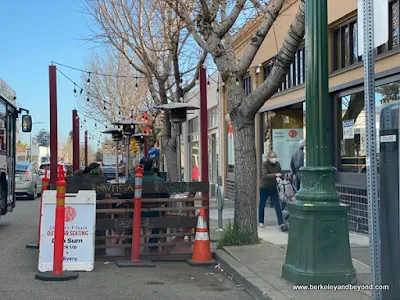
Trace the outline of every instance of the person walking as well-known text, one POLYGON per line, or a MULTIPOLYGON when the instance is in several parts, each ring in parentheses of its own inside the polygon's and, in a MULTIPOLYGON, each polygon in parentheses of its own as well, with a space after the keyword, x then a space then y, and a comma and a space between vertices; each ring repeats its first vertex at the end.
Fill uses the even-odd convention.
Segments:
POLYGON ((260 189, 260 198, 258 222, 259 222, 259 227, 264 228, 264 222, 266 201, 269 198, 275 209, 279 227, 280 227, 281 231, 287 231, 287 227, 283 219, 277 187, 277 183, 276 178, 278 177, 282 178, 282 172, 280 164, 277 160, 277 156, 275 152, 272 151, 267 153, 267 159, 262 165, 262 171, 260 189))
POLYGON ((300 168, 304 166, 304 152, 305 140, 303 139, 299 141, 299 148, 292 156, 290 164, 294 183, 297 191, 300 189, 301 179, 301 175, 300 168))

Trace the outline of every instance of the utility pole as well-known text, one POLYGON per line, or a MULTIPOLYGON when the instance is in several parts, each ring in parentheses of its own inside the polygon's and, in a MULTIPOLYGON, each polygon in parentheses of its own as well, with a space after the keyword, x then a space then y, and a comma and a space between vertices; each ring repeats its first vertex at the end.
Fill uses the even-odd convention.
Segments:
POLYGON ((58 133, 57 110, 57 91, 56 70, 56 66, 52 65, 53 66, 49 66, 49 81, 50 103, 50 182, 49 180, 50 185, 50 189, 55 189, 56 185, 58 170, 58 133))
POLYGON ((76 109, 75 108, 72 112, 72 117, 73 137, 73 170, 74 172, 80 169, 80 157, 79 152, 80 148, 79 137, 80 132, 79 129, 79 119, 78 114, 76 109))
POLYGON ((85 131, 85 167, 89 166, 88 165, 88 133, 89 132, 85 131))
POLYGON ((296 196, 296 202, 288 204, 290 215, 289 237, 285 263, 282 268, 282 277, 295 284, 347 284, 356 282, 356 272, 352 264, 349 240, 348 219, 348 212, 349 206, 340 204, 340 197, 336 191, 335 180, 336 169, 332 165, 332 152, 329 98, 328 79, 328 23, 327 0, 307 0, 305 13, 306 21, 306 53, 307 57, 306 80, 306 125, 307 147, 306 158, 307 166, 301 169, 302 185, 296 196))

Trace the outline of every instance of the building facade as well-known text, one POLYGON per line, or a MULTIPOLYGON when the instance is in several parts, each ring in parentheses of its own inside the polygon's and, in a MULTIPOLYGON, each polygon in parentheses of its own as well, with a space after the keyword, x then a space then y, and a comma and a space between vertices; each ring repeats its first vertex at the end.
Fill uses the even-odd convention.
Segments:
MULTIPOLYGON (((349 216, 349 224, 352 230, 368 231, 366 179, 366 134, 363 84, 364 74, 362 58, 358 55, 357 42, 357 0, 340 1, 328 0, 329 44, 329 96, 326 100, 330 106, 332 130, 331 135, 333 158, 332 165, 337 168, 337 189, 343 202, 351 205, 349 216)), ((266 102, 256 118, 256 141, 258 169, 257 173, 260 178, 260 166, 268 151, 276 151, 284 170, 289 171, 290 156, 297 148, 297 142, 302 138, 306 139, 306 125, 305 118, 307 111, 305 103, 305 89, 306 51, 304 43, 298 50, 285 80, 276 94, 266 102)), ((377 144, 379 139, 379 112, 382 105, 389 102, 400 100, 400 55, 399 0, 389 1, 389 41, 376 49, 376 90, 377 144)), ((270 31, 254 60, 244 84, 245 93, 249 93, 266 79, 273 65, 275 56, 298 9, 299 0, 286 5, 274 25, 274 29, 270 31)), ((231 154, 233 147, 231 140, 232 132, 229 125, 229 115, 226 108, 226 96, 224 99, 225 133, 227 143, 225 150, 227 154, 225 183, 227 196, 234 194, 234 161, 231 154)), ((234 41, 239 56, 256 26, 251 24, 234 41)))

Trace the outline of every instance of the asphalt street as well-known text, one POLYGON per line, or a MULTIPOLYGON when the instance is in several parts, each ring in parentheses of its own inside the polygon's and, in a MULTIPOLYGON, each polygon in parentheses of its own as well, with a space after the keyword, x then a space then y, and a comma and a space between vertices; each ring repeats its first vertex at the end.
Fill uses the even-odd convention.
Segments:
POLYGON ((38 250, 26 249, 25 245, 30 242, 34 242, 37 237, 37 230, 39 199, 34 201, 26 200, 17 200, 17 205, 14 211, 0 218, 0 300, 30 300, 34 299, 47 300, 96 300, 105 299, 109 300, 140 299, 182 299, 199 300, 210 299, 251 300, 250 296, 228 276, 215 268, 193 268, 182 262, 170 262, 166 263, 156 262, 156 268, 118 268, 114 262, 97 262, 93 272, 82 272, 77 280, 66 282, 45 282, 39 281, 34 278, 37 272, 38 250))

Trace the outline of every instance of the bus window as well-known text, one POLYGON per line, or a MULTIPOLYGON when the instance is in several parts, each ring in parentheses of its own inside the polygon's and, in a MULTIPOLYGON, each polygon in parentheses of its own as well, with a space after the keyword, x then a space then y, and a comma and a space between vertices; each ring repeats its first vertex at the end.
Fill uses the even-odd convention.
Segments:
POLYGON ((1 119, 0 120, 0 151, 6 151, 6 136, 5 121, 1 119))

